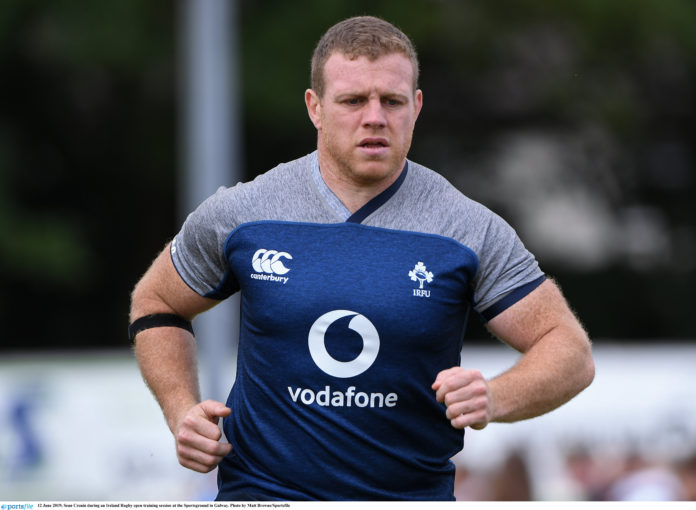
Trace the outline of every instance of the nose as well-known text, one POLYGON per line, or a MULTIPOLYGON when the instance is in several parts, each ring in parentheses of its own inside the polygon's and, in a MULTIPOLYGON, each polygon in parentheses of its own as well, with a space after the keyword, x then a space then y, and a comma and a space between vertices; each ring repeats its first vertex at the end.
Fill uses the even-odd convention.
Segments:
POLYGON ((384 127, 386 124, 386 118, 383 106, 379 98, 371 98, 366 105, 363 112, 363 125, 366 127, 384 127))

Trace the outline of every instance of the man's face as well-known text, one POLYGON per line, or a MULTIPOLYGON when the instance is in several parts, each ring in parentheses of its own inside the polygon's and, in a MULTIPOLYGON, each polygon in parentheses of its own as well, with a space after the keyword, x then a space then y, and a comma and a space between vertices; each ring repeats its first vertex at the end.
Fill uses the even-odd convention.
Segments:
POLYGON ((310 117, 318 131, 318 149, 322 171, 334 172, 335 176, 352 185, 359 186, 370 186, 383 183, 388 185, 395 180, 404 164, 410 146, 415 123, 422 105, 422 92, 413 90, 413 69, 410 60, 400 53, 389 54, 372 61, 363 56, 352 60, 340 53, 333 53, 324 66, 325 92, 320 99, 313 90, 308 90, 305 97, 310 117))

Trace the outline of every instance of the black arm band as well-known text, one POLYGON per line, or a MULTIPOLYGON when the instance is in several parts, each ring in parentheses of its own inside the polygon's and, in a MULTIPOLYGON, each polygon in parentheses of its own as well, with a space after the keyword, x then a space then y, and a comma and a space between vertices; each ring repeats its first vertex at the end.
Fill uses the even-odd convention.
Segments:
POLYGON ((193 328, 191 322, 178 315, 172 314, 151 314, 139 318, 129 325, 128 330, 129 341, 134 342, 136 335, 141 331, 148 329, 159 327, 175 327, 187 330, 192 334, 194 334, 193 328))

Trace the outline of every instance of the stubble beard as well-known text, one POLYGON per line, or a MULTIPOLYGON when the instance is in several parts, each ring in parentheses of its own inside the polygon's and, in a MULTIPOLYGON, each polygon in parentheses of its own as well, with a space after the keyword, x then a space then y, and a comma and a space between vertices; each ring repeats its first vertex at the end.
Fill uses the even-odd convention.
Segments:
POLYGON ((363 157, 356 153, 357 149, 347 153, 334 143, 334 138, 324 132, 320 134, 325 155, 335 167, 331 170, 337 173, 336 177, 359 186, 369 186, 392 180, 393 176, 399 173, 401 169, 411 144, 411 136, 401 149, 385 157, 363 157), (383 168, 369 172, 360 168, 377 164, 383 168))

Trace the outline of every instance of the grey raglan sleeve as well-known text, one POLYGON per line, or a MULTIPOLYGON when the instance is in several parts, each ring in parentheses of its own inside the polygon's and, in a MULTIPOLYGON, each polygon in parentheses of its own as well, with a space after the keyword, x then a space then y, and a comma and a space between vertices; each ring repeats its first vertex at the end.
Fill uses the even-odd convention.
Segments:
POLYGON ((475 309, 488 321, 527 295, 544 281, 545 277, 535 258, 525 247, 513 228, 501 218, 493 213, 490 213, 483 236, 483 243, 479 249, 479 268, 474 281, 474 293, 475 309))
POLYGON ((202 296, 223 300, 237 290, 237 284, 231 277, 227 261, 224 254, 224 246, 227 236, 236 227, 233 212, 229 204, 233 199, 235 188, 220 188, 217 192, 206 200, 188 216, 179 232, 175 237, 171 245, 171 257, 176 270, 188 286, 202 296))

